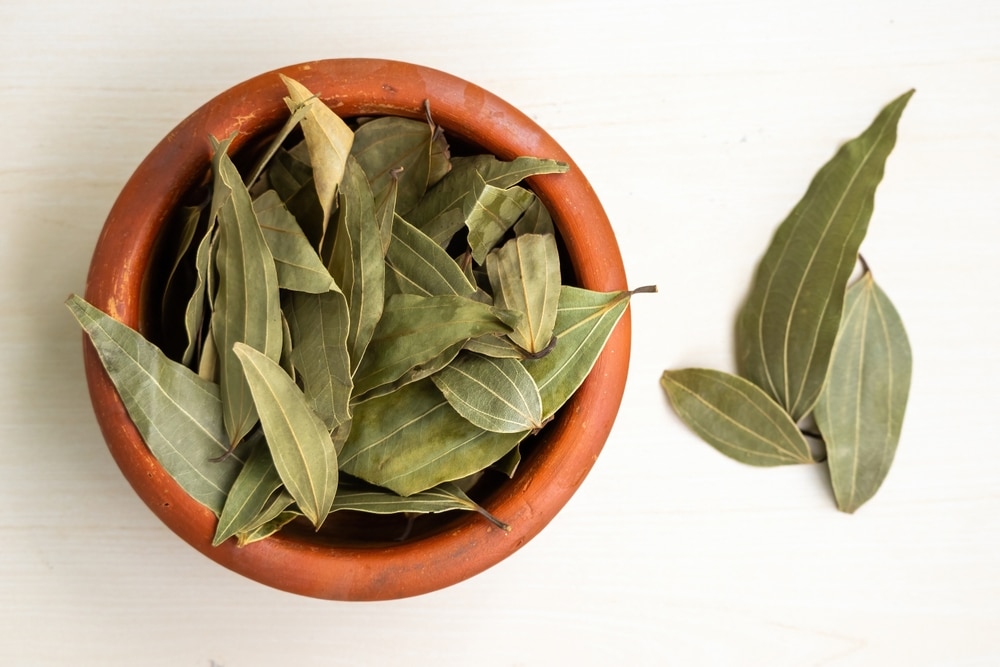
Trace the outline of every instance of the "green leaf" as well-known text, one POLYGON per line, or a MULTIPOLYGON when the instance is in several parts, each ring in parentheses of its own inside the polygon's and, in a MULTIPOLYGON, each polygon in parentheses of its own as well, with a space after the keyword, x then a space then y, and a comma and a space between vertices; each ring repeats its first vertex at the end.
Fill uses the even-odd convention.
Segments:
POLYGON ((469 340, 464 347, 465 350, 486 356, 497 358, 519 359, 523 359, 525 355, 518 347, 516 347, 508 337, 494 334, 487 334, 469 340))
POLYGON ((347 299, 350 317, 347 345, 353 370, 358 367, 382 313, 384 302, 385 265, 381 238, 370 188, 364 172, 351 156, 347 163, 335 236, 329 266, 331 272, 347 299))
POLYGON ((541 394, 543 405, 543 419, 548 419, 568 400, 584 381, 596 362, 615 327, 629 303, 630 293, 626 291, 602 293, 565 285, 561 288, 554 332, 556 343, 552 350, 539 359, 525 360, 523 364, 535 380, 541 394))
POLYGON ((407 220, 441 245, 445 245, 465 223, 464 211, 466 199, 472 196, 480 179, 487 185, 502 190, 512 187, 528 176, 564 172, 569 168, 567 164, 558 161, 528 157, 519 157, 509 162, 501 161, 490 155, 471 156, 451 159, 452 169, 425 196, 416 207, 406 214, 407 220))
POLYGON ((273 463, 267 444, 260 436, 252 445, 247 460, 232 486, 220 515, 213 541, 213 546, 217 546, 229 538, 250 528, 273 495, 281 487, 282 481, 273 463))
POLYGON ((243 366, 275 466, 285 487, 291 494, 304 515, 318 528, 328 514, 337 490, 338 475, 337 454, 330 435, 323 422, 309 406, 304 395, 278 364, 251 347, 237 342, 235 352, 243 366))
POLYGON ((324 293, 336 287, 332 277, 303 231, 274 190, 267 190, 252 203, 261 228, 263 236, 275 262, 279 288, 312 293, 324 293))
POLYGON ((409 369, 398 378, 390 382, 382 384, 361 394, 356 394, 352 400, 353 404, 369 400, 392 393, 406 385, 431 376, 450 364, 464 348, 467 343, 463 341, 459 341, 432 358, 409 369))
POLYGON ((302 84, 284 75, 280 75, 289 92, 286 103, 293 113, 300 106, 305 107, 305 115, 300 122, 308 149, 316 189, 323 212, 322 230, 326 230, 333 211, 335 196, 344 176, 347 161, 355 136, 346 123, 302 84))
POLYGON ((206 306, 211 306, 215 297, 210 278, 215 272, 214 252, 217 242, 217 229, 214 218, 209 220, 208 226, 197 247, 194 261, 195 275, 195 285, 186 306, 184 319, 187 344, 182 357, 184 365, 191 367, 194 363, 201 344, 204 327, 206 306))
POLYGON ((387 300, 383 315, 377 326, 369 348, 354 376, 355 395, 360 396, 370 390, 398 379, 408 371, 436 358, 450 348, 469 339, 486 333, 510 331, 510 315, 492 306, 457 296, 440 296, 424 297, 413 295, 394 295, 387 300))
POLYGON ((399 217, 394 223, 392 233, 392 240, 387 253, 388 270, 394 273, 401 293, 429 296, 443 295, 472 296, 476 290, 454 259, 440 246, 418 229, 399 217))
POLYGON ((432 143, 434 131, 426 122, 395 116, 385 116, 365 123, 356 130, 352 154, 367 175, 377 206, 388 197, 391 189, 397 187, 395 208, 404 212, 413 207, 423 196, 427 190, 430 173, 432 143))
POLYGON ((751 465, 766 466, 812 462, 809 446, 796 425, 784 410, 759 387, 741 377, 713 370, 693 368, 663 372, 661 383, 677 413, 686 424, 705 441, 727 456, 751 465))
POLYGON ((532 377, 517 360, 487 357, 469 353, 459 355, 453 362, 431 377, 433 382, 456 411, 475 425, 485 430, 503 433, 517 433, 529 430, 539 430, 542 425, 542 404, 538 389, 532 377))
POLYGON ((262 352, 272 360, 278 360, 281 352, 282 337, 277 276, 274 260, 265 242, 247 190, 230 158, 225 154, 229 141, 217 145, 213 160, 214 183, 212 209, 219 226, 219 243, 217 257, 219 281, 211 327, 219 357, 221 395, 223 402, 223 416, 231 446, 235 447, 257 422, 257 416, 242 369, 233 352, 234 343, 244 343, 262 352))
POLYGON ((814 411, 816 421, 825 441, 832 484, 839 509, 851 514, 875 494, 886 477, 896 451, 909 391, 912 361, 908 339, 899 314, 886 295, 873 280, 871 273, 867 274, 847 291, 844 317, 834 350, 828 380, 814 411))
POLYGON ((284 312, 288 321, 292 344, 291 362, 301 377, 305 395, 311 407, 330 430, 350 420, 350 398, 353 386, 347 344, 349 321, 347 303, 344 295, 336 290, 322 294, 290 293, 286 296, 284 312))
POLYGON ((823 386, 842 313, 845 286, 856 262, 858 249, 866 232, 873 205, 875 191, 883 176, 884 164, 895 143, 897 123, 913 90, 890 103, 860 136, 844 144, 831 160, 819 170, 802 199, 779 227, 760 264, 749 295, 737 322, 737 345, 740 373, 767 391, 797 421, 810 412, 823 386))
POLYGON ((401 513, 426 514, 458 510, 478 512, 496 525, 508 531, 510 527, 501 522, 476 503, 459 487, 454 483, 446 482, 431 489, 404 497, 381 488, 361 482, 345 481, 338 492, 332 511, 348 510, 383 515, 401 513))
POLYGON ((479 428, 454 411, 428 378, 408 385, 391 394, 360 403, 355 406, 352 429, 341 455, 341 471, 406 496, 426 490, 447 481, 457 480, 483 469, 509 452, 527 433, 492 433, 479 428))
POLYGON ((67 300, 66 305, 88 335, 132 420, 147 446, 169 475, 194 499, 218 515, 222 511, 227 494, 244 462, 235 454, 215 464, 209 460, 228 451, 228 442, 222 419, 222 408, 217 385, 205 381, 185 366, 169 359, 154 345, 137 332, 95 308, 74 294, 67 300))
POLYGON ((294 498, 282 487, 271 498, 251 524, 247 528, 236 533, 237 547, 242 547, 253 542, 267 538, 298 517, 302 516, 301 512, 296 509, 286 509, 294 505, 294 498))
POLYGON ((518 346, 530 354, 539 354, 549 346, 554 330, 560 296, 561 278, 557 245, 554 236, 529 234, 513 238, 496 251, 489 254, 486 264, 496 306, 524 313, 523 323, 508 336, 518 346))
POLYGON ((379 231, 381 241, 383 257, 387 254, 392 240, 396 214, 396 202, 398 191, 398 178, 393 178, 390 183, 385 196, 382 200, 376 203, 375 212, 375 216, 379 231))
POLYGON ((503 189, 488 184, 478 173, 474 183, 474 192, 463 201, 463 212, 468 230, 468 243, 475 261, 480 264, 484 263, 487 255, 521 216, 535 198, 534 194, 527 189, 515 186, 503 189))

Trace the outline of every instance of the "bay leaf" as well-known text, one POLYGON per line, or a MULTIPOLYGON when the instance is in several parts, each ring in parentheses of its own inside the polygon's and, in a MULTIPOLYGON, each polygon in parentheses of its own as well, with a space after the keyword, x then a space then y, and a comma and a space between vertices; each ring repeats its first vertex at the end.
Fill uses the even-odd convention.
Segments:
POLYGON ((868 272, 848 290, 843 321, 834 349, 827 383, 815 408, 814 415, 826 446, 831 479, 838 507, 842 511, 852 513, 876 493, 887 475, 897 448, 910 385, 912 358, 909 342, 899 313, 868 272))
POLYGON ((451 347, 477 336, 493 332, 509 333, 512 314, 466 298, 451 295, 426 297, 402 294, 390 297, 386 302, 383 315, 377 325, 367 354, 363 357, 354 377, 355 394, 359 396, 372 389, 394 381, 410 370, 434 359, 451 347))
POLYGON ((537 431, 542 425, 542 404, 538 389, 532 377, 518 360, 488 357, 466 352, 458 355, 454 361, 433 375, 431 379, 454 410, 481 429, 502 433, 517 433, 529 430, 537 431))
POLYGON ((277 363, 248 345, 236 343, 233 348, 244 368, 274 465, 283 483, 304 515, 318 528, 327 516, 337 490, 338 474, 337 454, 329 432, 323 422, 309 406, 303 393, 277 363))
POLYGON ((705 441, 727 456, 751 465, 766 466, 813 462, 809 446, 796 425, 780 405, 754 383, 735 375, 708 369, 689 368, 675 371, 664 371, 661 383, 675 410, 682 420, 705 441))
POLYGON ((390 183, 385 196, 381 200, 376 202, 375 211, 375 216, 380 235, 383 257, 387 254, 391 243, 396 215, 396 201, 398 193, 398 178, 393 178, 390 183))
POLYGON ((215 464, 209 461, 229 450, 222 418, 222 406, 217 385, 204 380, 184 365, 169 359, 154 345, 137 332, 94 307, 74 294, 65 303, 89 337, 132 420, 147 446, 169 475, 194 499, 218 515, 222 511, 226 497, 244 462, 237 453, 215 464))
POLYGON ((427 188, 433 187, 451 171, 452 167, 450 147, 441 126, 433 125, 434 129, 430 152, 430 165, 427 182, 427 188))
POLYGON ((269 537, 286 525, 302 515, 294 506, 294 500, 285 488, 280 488, 271 498, 251 524, 246 528, 236 533, 237 547, 243 547, 249 544, 269 537))
POLYGON ((396 208, 404 212, 413 207, 423 196, 427 190, 430 173, 432 142, 434 138, 434 129, 426 122, 395 116, 384 116, 365 123, 356 130, 351 154, 358 162, 367 176, 377 206, 388 197, 391 188, 396 187, 396 208))
POLYGON ((226 501, 221 512, 212 544, 217 546, 238 533, 246 530, 250 527, 276 491, 281 487, 282 483, 272 460, 266 443, 261 435, 258 437, 250 436, 253 441, 248 443, 249 454, 244 465, 229 491, 226 501))
POLYGON ((347 343, 349 316, 346 298, 338 290, 322 294, 288 293, 284 301, 284 312, 288 322, 292 345, 291 361, 301 379, 304 392, 310 406, 323 421, 329 431, 350 420, 350 399, 353 385, 347 343))
MULTIPOLYGON (((308 154, 300 155, 303 151, 297 151, 280 149, 275 155, 266 173, 267 184, 277 192, 283 203, 293 216, 313 247, 319 248, 324 229, 324 214, 315 185, 312 168, 308 161, 308 154)), ((304 140, 300 145, 304 146, 304 140)))
POLYGON ((264 239, 273 257, 276 267, 278 286, 283 289, 313 293, 322 293, 335 288, 334 280, 307 237, 292 215, 284 205, 276 191, 268 189, 253 201, 253 207, 261 228, 264 239))
POLYGON ((463 341, 459 341, 431 359, 409 369, 398 378, 390 382, 382 384, 360 395, 356 393, 352 398, 352 404, 369 400, 392 393, 404 386, 433 375, 450 364, 464 348, 467 343, 463 341))
POLYGON ((276 155, 290 135, 310 111, 309 104, 299 104, 294 107, 282 127, 270 142, 267 149, 258 159, 254 168, 244 182, 249 189, 258 181, 272 158, 276 155))
POLYGON ((444 482, 460 479, 485 468, 509 452, 527 433, 492 433, 479 428, 454 411, 429 378, 405 386, 393 393, 355 405, 352 430, 341 453, 340 464, 343 472, 406 496, 432 488, 444 482))
POLYGON ((274 260, 265 242, 247 189, 226 151, 228 141, 217 145, 213 160, 213 181, 212 210, 219 227, 219 241, 217 254, 218 292, 215 298, 211 327, 219 355, 220 385, 223 404, 223 416, 231 447, 235 447, 257 422, 257 415, 242 368, 233 351, 234 343, 244 343, 261 351, 272 360, 279 360, 282 338, 277 275, 274 260))
POLYGON ((873 205, 875 191, 883 175, 885 162, 895 144, 897 123, 913 91, 909 91, 886 106, 862 134, 843 145, 815 176, 802 199, 778 228, 758 268, 748 297, 739 315, 736 335, 740 373, 767 391, 797 421, 810 412, 822 388, 841 317, 846 284, 856 262, 858 248, 866 232, 873 205))
POLYGON ((354 134, 350 127, 323 102, 300 83, 280 74, 289 94, 285 102, 293 113, 300 106, 305 107, 305 114, 300 123, 308 149, 315 187, 323 212, 321 243, 332 215, 336 193, 342 181, 354 138, 354 134))
POLYGON ((550 214, 548 210, 537 196, 531 202, 521 217, 514 225, 514 231, 515 235, 536 234, 555 234, 555 227, 550 214))
POLYGON ((630 293, 626 291, 612 292, 598 292, 565 285, 561 287, 554 331, 556 344, 546 355, 538 359, 524 360, 524 366, 536 381, 543 403, 542 419, 548 419, 566 402, 585 380, 599 357, 607 341, 630 301, 630 293))
POLYGON ((548 347, 552 337, 559 304, 561 281, 558 251, 554 235, 525 234, 511 239, 496 251, 488 255, 486 264, 496 306, 525 313, 524 321, 509 336, 514 343, 531 355, 542 353, 548 347))
POLYGON ((390 271, 396 274, 397 284, 401 293, 423 295, 421 296, 452 295, 468 297, 475 293, 476 289, 468 280, 465 274, 452 257, 437 243, 402 218, 397 218, 393 225, 392 238, 386 257, 390 271))
POLYGON ((474 501, 456 483, 446 482, 433 488, 404 497, 381 488, 361 482, 345 481, 338 492, 332 511, 348 510, 382 515, 402 513, 425 514, 438 513, 457 510, 477 512, 502 529, 509 530, 509 526, 500 521, 474 501))
POLYGON ((508 337, 495 334, 488 334, 468 340, 464 347, 465 350, 486 356, 497 358, 521 359, 525 356, 521 350, 516 346, 512 342, 508 337))
POLYGON ((194 262, 195 276, 195 284, 185 308, 184 322, 187 343, 180 361, 191 368, 198 358, 203 341, 202 337, 207 308, 211 309, 215 294, 211 279, 215 272, 215 250, 217 242, 217 229, 214 219, 210 219, 207 228, 197 246, 194 262))
MULTIPOLYGON (((203 211, 203 206, 185 206, 180 209, 176 215, 176 223, 180 228, 180 233, 176 240, 176 244, 174 248, 161 303, 161 322, 170 322, 172 315, 172 305, 178 300, 180 291, 184 289, 182 282, 183 266, 196 237, 203 211)), ((168 244, 164 241, 160 241, 164 247, 168 244)))
POLYGON ((465 224, 464 204, 480 179, 493 188, 505 190, 516 185, 525 178, 536 175, 566 172, 568 164, 552 160, 529 157, 519 157, 511 161, 501 161, 490 155, 451 158, 452 168, 423 198, 410 212, 403 212, 407 220, 441 245, 445 245, 465 224))
POLYGON ((347 344, 353 371, 358 367, 382 313, 384 302, 385 265, 380 232, 375 215, 374 200, 365 174, 353 157, 348 157, 344 177, 344 187, 340 194, 340 204, 333 246, 328 267, 347 300, 350 318, 347 344))
POLYGON ((468 242, 474 260, 480 264, 484 264, 487 255, 521 216, 535 198, 531 191, 518 186, 502 189, 488 184, 478 173, 474 183, 474 192, 463 201, 463 212, 468 233, 468 242))

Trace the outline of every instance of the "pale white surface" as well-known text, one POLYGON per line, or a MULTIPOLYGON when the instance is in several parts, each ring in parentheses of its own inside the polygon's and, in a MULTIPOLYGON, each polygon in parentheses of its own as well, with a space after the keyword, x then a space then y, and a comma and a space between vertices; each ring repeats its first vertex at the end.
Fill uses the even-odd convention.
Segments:
POLYGON ((689 0, 682 2, 331 2, 165 2, 6 0, 0 4, 0 128, 0 261, 3 326, 0 330, 0 663, 7 665, 392 665, 405 663, 455 665, 1000 665, 1000 458, 996 442, 1000 267, 1000 4, 986 0, 915 1, 689 0), (259 72, 304 60, 348 56, 387 57, 433 66, 478 83, 521 107, 559 140, 585 171, 611 215, 632 285, 658 283, 661 293, 635 299, 633 363, 622 411, 604 453, 580 491, 549 528, 510 559, 466 583, 419 599, 373 604, 331 603, 296 597, 254 584, 197 554, 160 524, 133 494, 107 453, 92 415, 83 379, 78 330, 60 302, 82 288, 90 253, 113 198, 140 160, 180 119, 216 93, 259 72), (836 512, 822 467, 758 470, 729 461, 691 435, 672 414, 657 383, 661 370, 695 364, 731 369, 732 322, 754 266, 775 227, 839 143, 862 130, 882 105, 912 86, 918 89, 902 121, 864 251, 908 325, 916 361, 911 400, 896 464, 878 497, 852 517, 836 512))

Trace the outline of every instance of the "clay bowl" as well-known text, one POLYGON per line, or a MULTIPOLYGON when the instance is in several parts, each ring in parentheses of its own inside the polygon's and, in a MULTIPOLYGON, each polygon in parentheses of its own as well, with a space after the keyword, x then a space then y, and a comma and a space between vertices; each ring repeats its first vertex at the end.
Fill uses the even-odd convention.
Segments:
MULTIPOLYGON (((368 600, 400 598, 437 590, 471 577, 509 556, 536 535, 566 503, 591 469, 609 434, 623 395, 630 350, 630 325, 627 311, 586 382, 528 447, 514 479, 487 480, 473 491, 481 504, 512 527, 507 533, 472 513, 454 512, 420 518, 404 540, 398 518, 335 513, 320 533, 291 525, 271 538, 238 549, 232 539, 218 548, 211 546, 216 516, 186 495, 151 455, 134 426, 92 347, 84 341, 85 368, 94 410, 112 455, 137 494, 171 530, 213 560, 256 581, 296 594, 336 600, 368 600)), ((300 64, 279 70, 303 83, 342 116, 395 115, 422 118, 424 101, 429 99, 435 120, 453 142, 462 142, 505 159, 528 155, 556 158, 572 165, 568 174, 528 182, 551 211, 576 285, 604 291, 626 288, 623 263, 607 216, 583 174, 554 139, 516 108, 477 86, 436 70, 405 63, 379 60, 345 59, 300 64)), ((223 92, 186 118, 152 150, 125 185, 107 219, 93 255, 86 290, 87 300, 126 324, 147 333, 154 328, 162 270, 157 260, 157 244, 178 204, 202 183, 211 166, 209 136, 224 137, 238 131, 232 150, 257 143, 280 126, 287 115, 283 85, 276 72, 265 73, 223 92)))

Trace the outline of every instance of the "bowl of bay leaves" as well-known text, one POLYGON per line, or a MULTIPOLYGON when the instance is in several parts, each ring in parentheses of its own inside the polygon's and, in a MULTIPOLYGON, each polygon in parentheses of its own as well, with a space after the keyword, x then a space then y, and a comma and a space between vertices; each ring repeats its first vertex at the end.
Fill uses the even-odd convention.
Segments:
POLYGON ((84 297, 72 296, 66 303, 84 330, 85 370, 96 416, 112 455, 138 495, 169 528, 211 559, 254 580, 297 594, 340 600, 392 599, 430 592, 472 577, 518 550, 549 522, 579 487, 606 441, 622 398, 631 343, 624 269, 611 226, 589 183, 564 150, 522 112, 477 86, 439 71, 401 62, 349 59, 306 63, 259 75, 218 95, 176 126, 141 163, 113 205, 94 252, 84 297))

